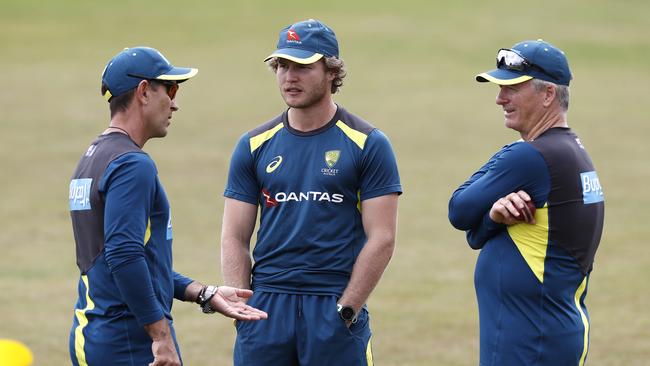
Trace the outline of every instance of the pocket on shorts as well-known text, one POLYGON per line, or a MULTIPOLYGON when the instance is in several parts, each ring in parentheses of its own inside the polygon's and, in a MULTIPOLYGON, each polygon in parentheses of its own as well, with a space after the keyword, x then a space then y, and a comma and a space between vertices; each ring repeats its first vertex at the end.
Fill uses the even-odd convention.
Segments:
POLYGON ((343 319, 342 320, 337 312, 336 315, 337 328, 348 335, 358 338, 366 338, 370 332, 369 325, 369 312, 364 306, 359 312, 357 316, 357 321, 353 323, 348 327, 343 319))
MULTIPOLYGON (((356 337, 364 337, 369 331, 369 313, 365 306, 362 307, 357 316, 357 321, 351 324, 348 330, 350 334, 356 337)), ((345 322, 341 319, 344 325, 345 327, 345 322)))

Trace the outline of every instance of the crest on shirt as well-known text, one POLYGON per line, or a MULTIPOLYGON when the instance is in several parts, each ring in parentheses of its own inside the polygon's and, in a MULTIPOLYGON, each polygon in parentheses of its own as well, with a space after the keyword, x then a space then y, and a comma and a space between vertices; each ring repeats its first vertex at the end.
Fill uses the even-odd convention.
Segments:
POLYGON ((338 171, 338 169, 333 169, 340 157, 340 150, 331 150, 325 152, 325 160, 327 167, 328 168, 322 168, 321 171, 324 175, 333 176, 337 175, 338 171))
POLYGON ((329 168, 333 168, 334 166, 337 162, 340 156, 340 150, 330 150, 325 153, 325 161, 327 165, 329 168))

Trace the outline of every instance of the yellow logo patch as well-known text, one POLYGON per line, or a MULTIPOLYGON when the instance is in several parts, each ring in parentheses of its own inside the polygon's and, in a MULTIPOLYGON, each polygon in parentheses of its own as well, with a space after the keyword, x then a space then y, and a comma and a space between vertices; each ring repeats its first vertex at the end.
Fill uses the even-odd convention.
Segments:
POLYGON ((325 154, 325 161, 327 165, 330 169, 336 164, 339 159, 340 155, 340 150, 330 150, 332 151, 327 151, 325 154))

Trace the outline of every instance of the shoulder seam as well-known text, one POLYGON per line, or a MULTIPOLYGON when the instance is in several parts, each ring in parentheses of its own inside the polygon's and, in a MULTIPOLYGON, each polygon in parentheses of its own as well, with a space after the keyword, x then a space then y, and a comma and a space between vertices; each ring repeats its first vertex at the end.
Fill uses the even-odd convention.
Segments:
POLYGON ((341 120, 336 121, 336 126, 362 150, 364 149, 365 143, 369 135, 354 129, 341 120))
POLYGON ((261 146, 265 142, 272 138, 278 131, 282 129, 284 125, 282 121, 276 124, 276 125, 269 129, 254 136, 249 137, 250 151, 253 152, 261 146))

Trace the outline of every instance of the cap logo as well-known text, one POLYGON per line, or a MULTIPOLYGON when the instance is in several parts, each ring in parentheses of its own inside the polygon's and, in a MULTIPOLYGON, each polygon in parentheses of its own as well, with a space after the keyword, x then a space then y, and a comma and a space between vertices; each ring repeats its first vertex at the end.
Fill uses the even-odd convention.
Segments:
POLYGON ((295 30, 291 29, 290 28, 287 32, 287 42, 296 42, 300 43, 301 40, 295 30))

